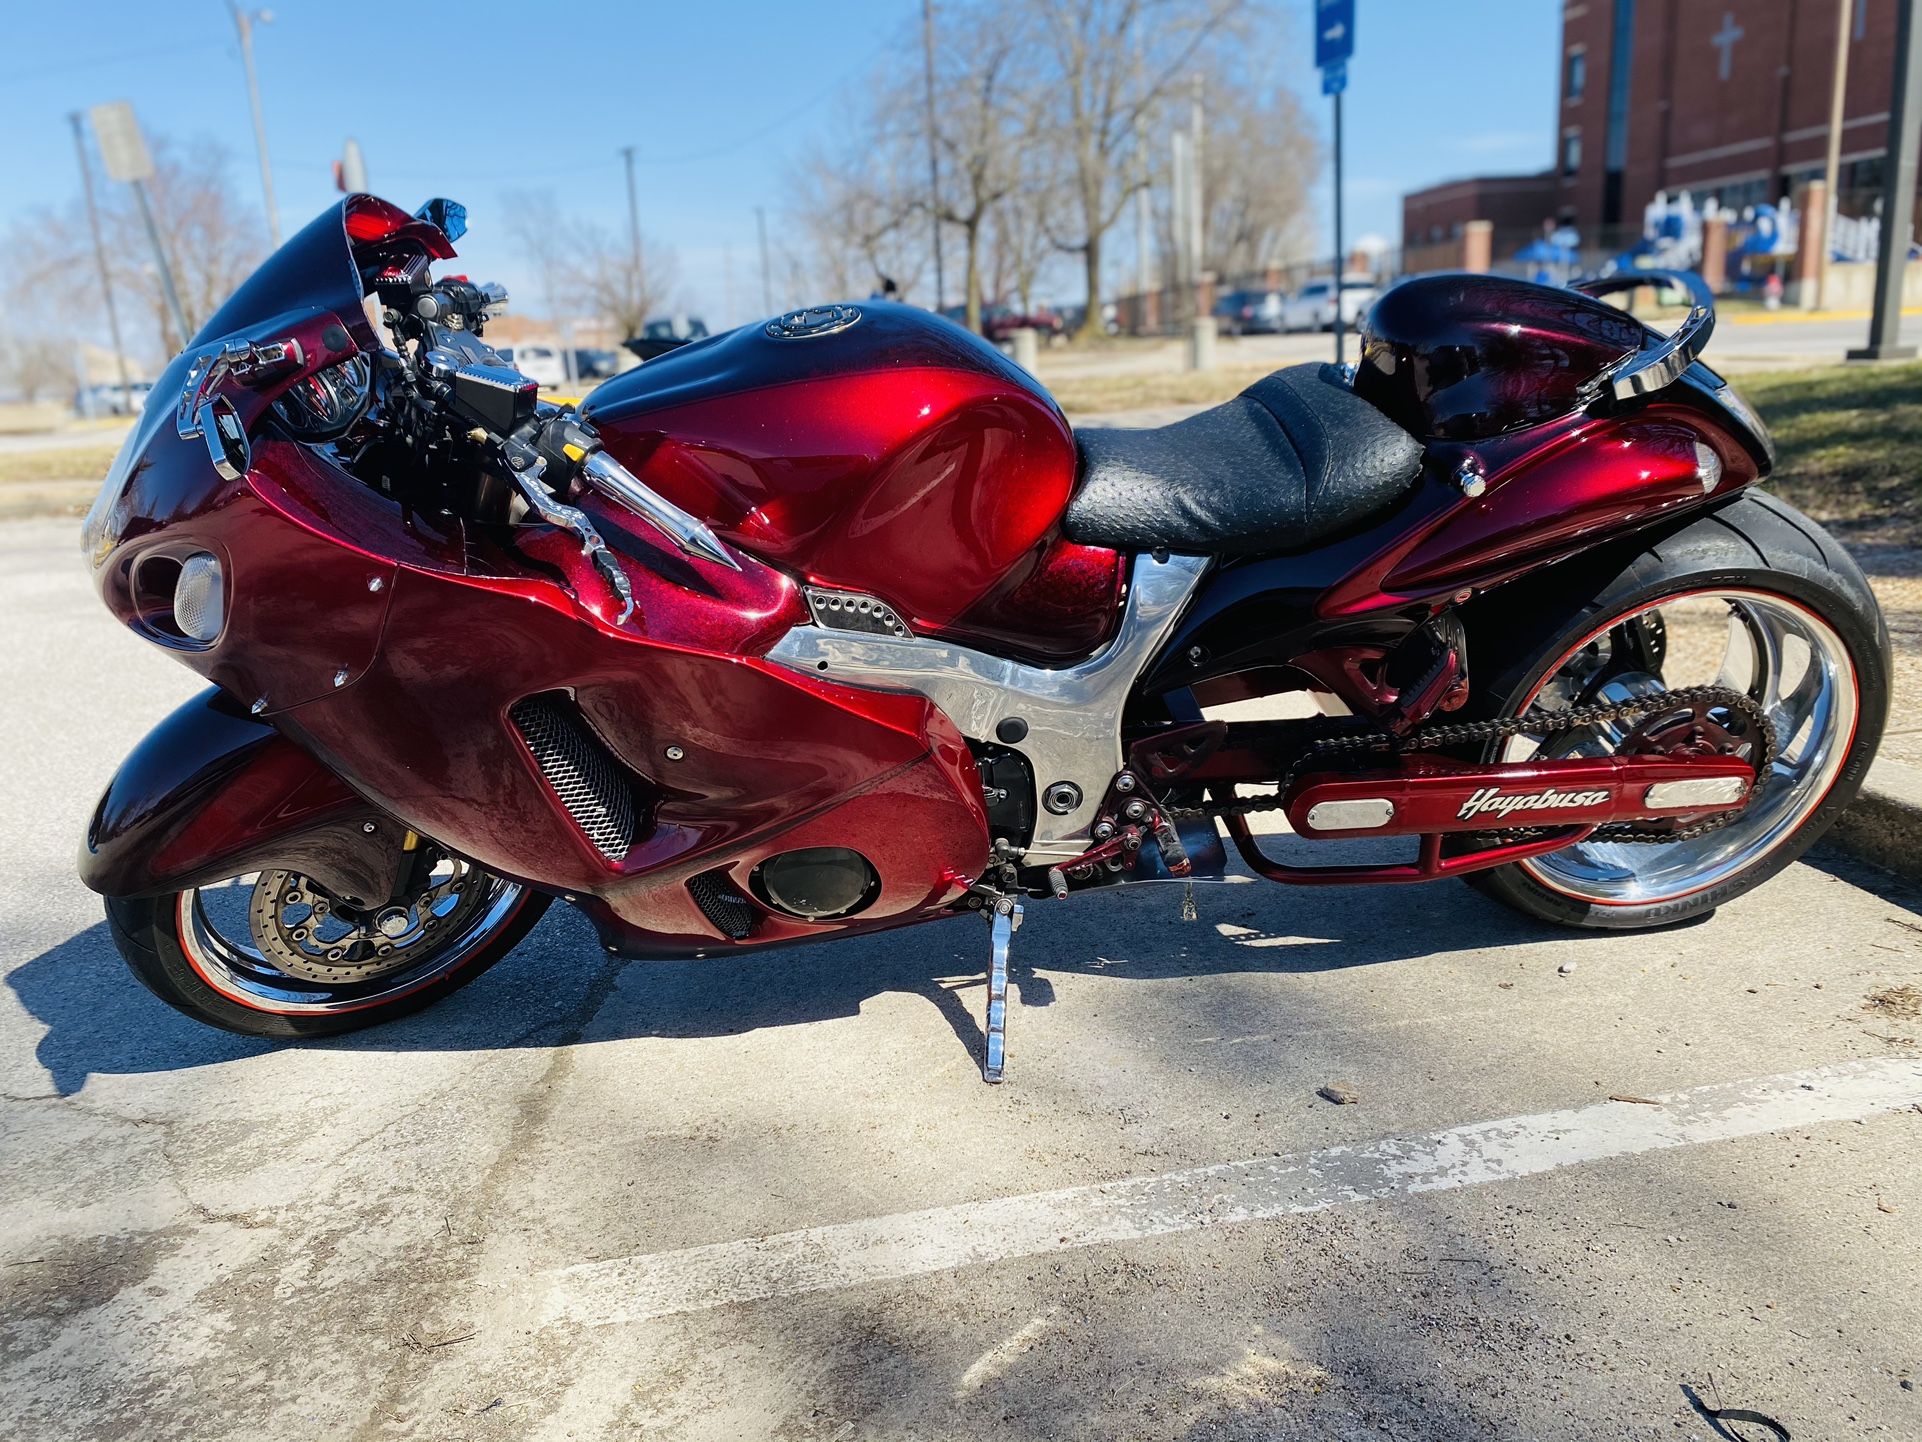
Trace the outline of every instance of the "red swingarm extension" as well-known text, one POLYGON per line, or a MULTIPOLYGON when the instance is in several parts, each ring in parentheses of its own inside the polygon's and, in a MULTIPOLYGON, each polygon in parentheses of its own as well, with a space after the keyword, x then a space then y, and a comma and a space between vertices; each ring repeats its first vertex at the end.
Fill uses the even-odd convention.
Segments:
MULTIPOLYGON (((1281 801, 1293 831, 1306 838, 1331 839, 1416 835, 1422 838, 1420 854, 1412 863, 1307 868, 1276 862, 1261 852, 1243 815, 1225 817, 1230 835, 1250 867, 1269 879, 1299 884, 1412 882, 1465 873, 1560 849, 1611 823, 1694 823, 1745 804, 1755 777, 1750 763, 1735 757, 1610 756, 1474 765, 1432 755, 1404 756, 1397 767, 1345 773, 1314 772, 1294 780, 1281 801), (1524 830, 1543 833, 1443 855, 1446 834, 1524 830)), ((1199 769, 1205 773, 1229 769, 1230 756, 1219 754, 1199 769)), ((1211 790, 1224 799, 1233 797, 1233 784, 1211 779, 1211 790)))

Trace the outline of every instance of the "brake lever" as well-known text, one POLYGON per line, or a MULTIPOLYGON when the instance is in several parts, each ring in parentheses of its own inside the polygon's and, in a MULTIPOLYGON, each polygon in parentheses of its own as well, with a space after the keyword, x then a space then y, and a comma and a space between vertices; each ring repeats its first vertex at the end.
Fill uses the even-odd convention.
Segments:
POLYGON ((552 497, 542 480, 547 464, 536 457, 523 469, 509 469, 513 480, 530 507, 543 521, 567 532, 581 542, 583 554, 593 562, 622 602, 622 608, 615 620, 616 625, 624 625, 636 607, 630 581, 585 512, 552 497))

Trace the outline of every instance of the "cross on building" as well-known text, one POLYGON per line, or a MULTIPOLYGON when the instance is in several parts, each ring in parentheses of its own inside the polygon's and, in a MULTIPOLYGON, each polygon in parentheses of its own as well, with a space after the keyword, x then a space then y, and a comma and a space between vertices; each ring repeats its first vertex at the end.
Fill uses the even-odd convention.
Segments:
POLYGON ((1736 22, 1732 11, 1725 14, 1721 29, 1711 37, 1711 43, 1719 49, 1719 79, 1725 82, 1730 78, 1733 46, 1746 33, 1736 22))

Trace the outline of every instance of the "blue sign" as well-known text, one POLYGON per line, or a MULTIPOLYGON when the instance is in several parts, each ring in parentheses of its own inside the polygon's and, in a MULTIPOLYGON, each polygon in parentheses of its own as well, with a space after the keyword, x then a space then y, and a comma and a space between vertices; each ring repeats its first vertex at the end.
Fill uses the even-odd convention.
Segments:
MULTIPOLYGON (((1316 0, 1315 18, 1316 24, 1315 64, 1325 71, 1346 62, 1353 54, 1354 44, 1355 0, 1316 0)), ((1336 93, 1324 84, 1324 93, 1336 93)))
POLYGON ((1347 67, 1345 61, 1338 61, 1322 69, 1322 95, 1327 96, 1337 95, 1345 91, 1347 80, 1347 67))

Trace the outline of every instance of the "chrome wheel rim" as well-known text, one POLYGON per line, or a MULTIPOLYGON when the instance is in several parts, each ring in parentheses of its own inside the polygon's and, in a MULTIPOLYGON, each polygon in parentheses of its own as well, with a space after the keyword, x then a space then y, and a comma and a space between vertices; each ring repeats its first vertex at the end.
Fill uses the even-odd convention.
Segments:
POLYGON ((228 998, 254 1010, 290 1015, 340 1013, 391 1001, 436 982, 468 963, 507 926, 525 899, 525 888, 457 860, 442 860, 415 893, 392 906, 346 916, 331 897, 302 875, 284 871, 253 873, 219 885, 182 891, 178 899, 179 938, 190 964, 206 983, 228 998))
MULTIPOLYGON (((1790 841, 1831 790, 1847 759, 1857 723, 1858 687, 1852 658, 1835 628, 1801 604, 1764 591, 1721 588, 1666 597, 1615 617, 1558 660, 1523 704, 1552 711, 1591 700, 1616 700, 1707 683, 1742 691, 1761 704, 1777 730, 1778 753, 1747 807, 1730 822, 1693 839, 1669 843, 1584 842, 1519 864, 1537 882, 1568 897, 1599 905, 1642 906, 1672 901, 1720 884, 1755 865, 1790 841), (1719 655, 1714 632, 1721 622, 1719 655)), ((1626 734, 1621 728, 1599 727, 1548 739, 1525 735, 1510 739, 1501 760, 1608 754, 1626 734)))

